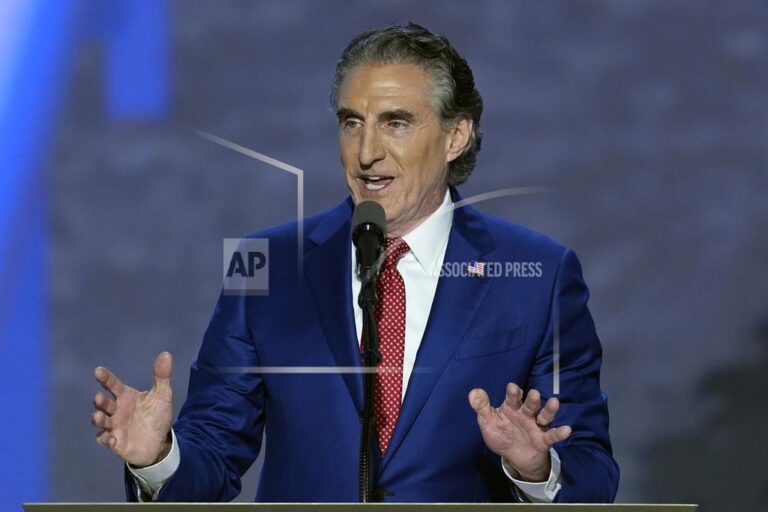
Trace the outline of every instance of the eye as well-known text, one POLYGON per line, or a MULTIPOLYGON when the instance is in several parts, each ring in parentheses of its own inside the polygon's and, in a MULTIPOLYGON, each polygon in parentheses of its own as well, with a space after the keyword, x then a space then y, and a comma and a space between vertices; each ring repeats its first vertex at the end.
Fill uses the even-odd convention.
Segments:
POLYGON ((343 120, 342 125, 344 129, 353 129, 358 127, 362 125, 361 124, 360 120, 351 118, 350 118, 343 120))
POLYGON ((406 121, 402 120, 393 120, 388 123, 388 124, 391 128, 396 129, 401 129, 405 128, 409 125, 406 121))

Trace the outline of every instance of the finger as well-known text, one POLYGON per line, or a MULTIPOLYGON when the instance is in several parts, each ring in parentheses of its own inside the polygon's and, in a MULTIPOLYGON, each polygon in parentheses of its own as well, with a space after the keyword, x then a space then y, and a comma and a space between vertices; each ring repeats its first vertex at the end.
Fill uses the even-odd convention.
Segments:
POLYGON ((571 426, 562 426, 548 430, 544 434, 544 440, 549 447, 559 442, 566 440, 571 435, 572 431, 571 426))
POLYGON ((110 447, 109 446, 109 441, 112 436, 109 432, 102 430, 96 434, 96 442, 100 445, 106 448, 110 447))
POLYGON ((522 405, 521 399, 523 393, 521 388, 514 383, 509 382, 506 387, 506 394, 504 402, 502 404, 502 409, 509 413, 516 412, 522 405))
POLYGON ((524 413, 531 417, 535 417, 535 416, 539 411, 541 407, 541 396, 538 390, 532 388, 528 393, 524 403, 522 407, 524 413))
POLYGON ((97 367, 94 372, 95 379, 102 385, 102 387, 106 390, 112 393, 113 395, 118 396, 124 391, 125 387, 123 383, 114 374, 104 367, 97 367))
POLYGON ((95 408, 105 413, 110 416, 114 414, 116 410, 117 406, 116 401, 113 399, 108 397, 104 394, 100 392, 97 392, 93 401, 95 408))
POLYGON ((546 403, 543 409, 540 410, 537 417, 539 424, 543 425, 547 425, 551 424, 554 420, 559 409, 560 404, 557 398, 551 397, 546 403))
POLYGON ((154 363, 153 373, 154 379, 154 388, 170 388, 170 381, 172 370, 172 355, 166 351, 158 355, 154 363))
POLYGON ((475 388, 470 391, 469 396, 469 400, 470 404, 480 418, 486 418, 493 415, 493 411, 487 391, 479 388, 475 388))
POLYGON ((103 430, 110 431, 112 428, 112 419, 103 412, 101 411, 95 411, 92 415, 91 420, 91 424, 103 430))
POLYGON ((102 430, 96 434, 96 440, 98 444, 106 448, 110 449, 114 449, 117 443, 117 439, 114 435, 109 432, 102 430))

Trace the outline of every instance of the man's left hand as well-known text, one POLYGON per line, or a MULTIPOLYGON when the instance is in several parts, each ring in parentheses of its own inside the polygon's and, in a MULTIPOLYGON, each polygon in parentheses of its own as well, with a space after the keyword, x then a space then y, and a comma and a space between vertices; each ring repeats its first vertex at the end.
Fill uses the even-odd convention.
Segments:
POLYGON ((478 388, 472 390, 469 394, 469 402, 478 415, 478 423, 484 440, 489 449, 503 458, 505 462, 519 473, 522 480, 533 482, 542 482, 548 480, 551 464, 549 450, 555 444, 568 438, 571 433, 571 426, 548 427, 557 414, 560 404, 556 398, 550 398, 542 410, 541 405, 541 395, 535 388, 529 391, 523 403, 523 390, 514 383, 508 383, 506 390, 506 398, 499 408, 492 407, 489 397, 485 390, 478 388))

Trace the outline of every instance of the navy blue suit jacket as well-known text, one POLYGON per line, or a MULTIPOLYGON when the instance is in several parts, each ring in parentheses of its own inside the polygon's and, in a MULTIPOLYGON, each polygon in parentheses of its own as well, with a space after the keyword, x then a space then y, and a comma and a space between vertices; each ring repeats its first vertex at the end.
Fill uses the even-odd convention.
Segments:
MULTIPOLYGON (((472 387, 487 390, 494 405, 502 403, 507 382, 540 390, 545 398, 553 395, 553 326, 559 322, 559 398, 562 403, 555 425, 572 425, 572 437, 554 447, 562 460, 562 488, 557 497, 558 502, 611 502, 616 494, 619 470, 611 455, 606 398, 599 386, 601 347, 587 306, 588 294, 575 253, 538 233, 465 207, 456 210, 445 256, 446 265, 474 262, 540 262, 542 271, 539 277, 495 276, 489 264, 483 277, 441 277, 396 427, 387 452, 376 464, 377 485, 387 490, 386 502, 472 502, 515 501, 513 486, 503 472, 499 456, 487 450, 467 396, 472 387)), ((295 223, 252 235, 269 239, 270 287, 268 296, 221 295, 192 369, 187 399, 174 426, 181 453, 180 468, 160 491, 158 501, 221 501, 233 499, 240 492, 240 478, 264 448, 266 454, 255 501, 274 502, 353 502, 358 500, 358 458, 363 390, 361 373, 295 374, 218 372, 220 367, 331 366, 352 367, 361 364, 353 317, 350 234, 352 203, 349 199, 336 208, 305 220, 303 279, 297 277, 297 227, 295 223)), ((127 485, 129 499, 135 500, 135 485, 127 485)))

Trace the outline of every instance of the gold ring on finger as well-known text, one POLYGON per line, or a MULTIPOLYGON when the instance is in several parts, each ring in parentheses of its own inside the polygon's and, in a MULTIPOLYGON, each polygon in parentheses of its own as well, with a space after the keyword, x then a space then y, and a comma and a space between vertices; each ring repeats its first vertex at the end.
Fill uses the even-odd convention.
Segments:
POLYGON ((539 420, 539 418, 537 414, 534 418, 537 426, 543 429, 547 429, 550 428, 551 422, 546 424, 541 423, 539 420))

